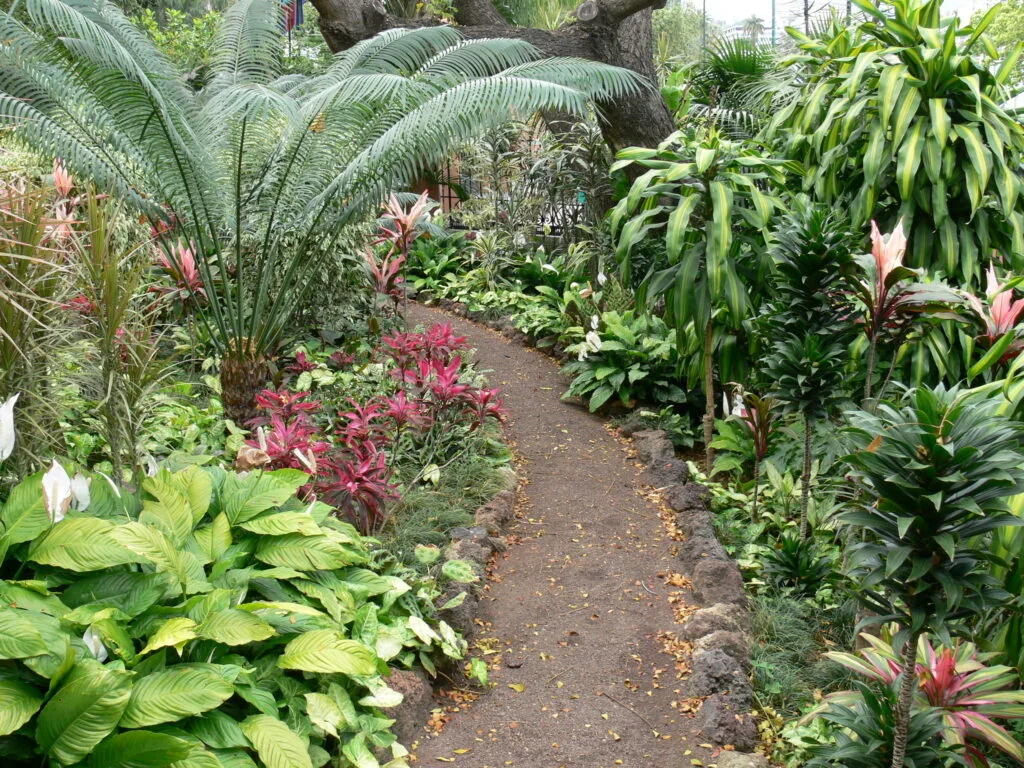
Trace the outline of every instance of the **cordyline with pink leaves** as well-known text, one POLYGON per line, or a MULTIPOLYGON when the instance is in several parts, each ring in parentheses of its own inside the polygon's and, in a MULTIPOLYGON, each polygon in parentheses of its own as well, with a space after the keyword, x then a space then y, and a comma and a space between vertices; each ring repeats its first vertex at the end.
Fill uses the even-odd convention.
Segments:
MULTIPOLYGON (((387 520, 387 505, 399 497, 399 489, 391 477, 398 454, 411 437, 429 447, 431 455, 461 429, 474 433, 490 420, 503 421, 506 415, 497 389, 478 388, 463 381, 464 367, 459 353, 467 348, 465 338, 455 335, 450 325, 444 323, 421 333, 401 333, 386 337, 375 353, 390 359, 394 366, 389 373, 401 389, 391 395, 374 397, 363 403, 350 399, 348 409, 338 414, 333 435, 328 437, 321 426, 323 405, 307 392, 264 390, 256 399, 265 414, 249 423, 258 433, 246 442, 270 456, 269 468, 296 468, 313 475, 304 493, 333 506, 366 535, 379 532, 387 520)), ((295 365, 305 371, 318 366, 303 356, 295 365)))
POLYGON ((987 364, 1004 363, 1018 356, 1024 347, 1018 324, 1021 314, 1024 310, 1024 299, 1013 300, 1013 287, 1009 281, 1000 283, 995 271, 994 265, 990 265, 987 274, 987 283, 986 292, 987 306, 975 295, 966 292, 964 296, 968 304, 984 325, 984 330, 981 339, 989 351, 977 367, 987 367, 987 364))
MULTIPOLYGON (((907 246, 902 219, 889 235, 882 235, 875 221, 871 224, 872 253, 856 258, 864 273, 850 279, 850 291, 861 305, 863 314, 858 320, 864 330, 868 343, 863 403, 865 408, 872 397, 879 344, 886 341, 897 351, 911 330, 915 320, 925 314, 935 315, 948 310, 950 304, 959 302, 959 297, 941 283, 920 283, 921 272, 904 266, 903 261, 907 246)), ((879 395, 886 388, 884 383, 879 390, 879 395)))
MULTIPOLYGON (((988 768, 989 762, 980 747, 994 748, 1019 761, 1024 761, 1024 749, 997 720, 1024 719, 1024 691, 1016 690, 1017 674, 1012 668, 1000 665, 986 666, 985 662, 992 654, 981 654, 970 642, 958 642, 953 646, 933 646, 926 635, 918 641, 916 669, 917 685, 914 700, 914 707, 932 707, 940 711, 943 726, 942 739, 951 746, 963 748, 965 761, 970 768, 988 768)), ((858 655, 835 652, 825 654, 828 658, 878 683, 895 688, 903 671, 900 655, 886 640, 863 634, 870 647, 860 651, 858 655)), ((857 691, 843 691, 826 696, 822 705, 807 715, 805 720, 809 720, 831 704, 852 706, 860 695, 857 691)))

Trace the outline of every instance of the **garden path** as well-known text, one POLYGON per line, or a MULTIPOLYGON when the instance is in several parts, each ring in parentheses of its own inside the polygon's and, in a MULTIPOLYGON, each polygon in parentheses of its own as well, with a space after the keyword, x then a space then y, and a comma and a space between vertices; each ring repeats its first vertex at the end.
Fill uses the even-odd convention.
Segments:
POLYGON ((675 617, 670 597, 681 593, 665 581, 677 564, 671 553, 673 545, 655 507, 639 496, 639 471, 622 444, 605 427, 601 419, 559 399, 567 383, 552 360, 485 328, 420 305, 409 305, 410 324, 450 321, 477 351, 475 358, 494 386, 499 386, 509 413, 508 432, 520 462, 519 516, 511 535, 519 541, 497 563, 482 600, 475 642, 502 652, 500 666, 490 654, 492 691, 452 715, 439 735, 422 739, 415 753, 418 766, 454 763, 465 768, 681 768, 715 763, 689 717, 677 709, 681 687, 673 660, 658 635, 674 629, 675 617))

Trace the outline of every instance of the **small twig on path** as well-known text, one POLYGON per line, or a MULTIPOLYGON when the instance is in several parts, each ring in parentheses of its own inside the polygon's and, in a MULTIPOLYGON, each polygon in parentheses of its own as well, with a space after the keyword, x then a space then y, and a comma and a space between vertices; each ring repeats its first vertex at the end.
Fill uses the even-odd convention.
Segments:
POLYGON ((620 701, 608 693, 599 691, 597 695, 607 697, 615 703, 629 711, 646 724, 653 733, 657 731, 649 721, 630 706, 620 701))
POLYGON ((643 580, 640 580, 640 583, 643 588, 649 593, 653 595, 657 595, 658 594, 649 588, 647 586, 643 580))
POLYGON ((568 667, 558 672, 550 677, 545 681, 545 685, 547 685, 557 678, 561 677, 565 672, 570 671, 573 667, 568 667))

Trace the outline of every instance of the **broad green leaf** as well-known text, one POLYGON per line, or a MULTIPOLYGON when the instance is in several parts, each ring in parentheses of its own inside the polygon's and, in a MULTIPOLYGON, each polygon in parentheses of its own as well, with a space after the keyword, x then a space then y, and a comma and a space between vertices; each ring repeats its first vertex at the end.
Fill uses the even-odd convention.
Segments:
POLYGON ((187 551, 179 550, 169 538, 156 528, 136 522, 131 522, 117 527, 110 532, 111 538, 118 542, 144 560, 152 563, 167 573, 189 594, 210 590, 204 570, 195 555, 187 551))
POLYGON ((305 536, 300 534, 290 534, 279 537, 265 537, 259 541, 255 554, 256 559, 271 565, 293 568, 300 571, 323 570, 335 570, 351 563, 353 559, 345 549, 326 535, 305 536))
POLYGON ((894 106, 898 97, 902 90, 906 73, 906 65, 901 64, 885 66, 879 79, 878 93, 879 101, 879 111, 883 129, 888 130, 894 106))
POLYGON ((187 642, 198 637, 196 622, 186 617, 173 617, 162 624, 150 637, 146 645, 139 655, 144 655, 160 648, 173 647, 181 654, 182 649, 187 642))
POLYGON ((900 147, 897 164, 897 181, 901 196, 906 200, 911 198, 915 187, 916 178, 921 162, 923 145, 925 120, 921 119, 916 121, 900 147))
POLYGON ((409 627, 418 638, 425 644, 429 645, 434 641, 440 641, 441 637, 421 618, 417 616, 412 615, 407 618, 409 627))
POLYGON ((241 723, 242 730, 253 745, 262 763, 268 768, 312 768, 312 763, 307 751, 307 744, 281 721, 267 715, 253 715, 241 723))
POLYGON ((364 733, 358 733, 353 737, 345 741, 342 745, 342 752, 345 757, 355 768, 380 768, 379 763, 366 744, 366 737, 364 733))
POLYGON ((89 764, 95 768, 164 768, 189 756, 191 748, 188 742, 167 734, 139 730, 125 732, 108 737, 95 748, 90 757, 89 764))
POLYGON ((171 474, 163 469, 156 477, 147 477, 143 484, 144 491, 155 498, 144 500, 142 512, 139 517, 139 522, 158 528, 179 548, 183 546, 191 534, 194 524, 187 497, 180 488, 169 480, 171 474))
POLYGON ((197 466, 193 465, 171 475, 168 481, 178 487, 187 499, 193 520, 193 528, 201 521, 209 508, 212 497, 212 479, 208 472, 197 466))
POLYGON ((73 608, 88 606, 95 607, 111 606, 117 608, 129 617, 137 616, 157 602, 164 594, 168 585, 167 578, 162 574, 146 574, 128 571, 108 571, 78 579, 61 593, 61 599, 73 608))
POLYGON ((139 560, 130 550, 117 541, 114 534, 119 527, 106 520, 90 517, 69 517, 56 524, 29 546, 28 560, 77 572, 94 571, 139 560))
POLYGON ((17 679, 0 679, 0 737, 6 736, 14 732, 31 719, 42 705, 44 700, 42 693, 38 690, 17 679))
POLYGON ((203 714, 190 719, 187 725, 187 730, 209 747, 215 749, 251 748, 251 744, 242 731, 239 722, 220 710, 211 710, 203 714))
POLYGON ((45 654, 48 650, 48 645, 37 627, 37 623, 33 614, 27 611, 4 607, 0 607, 0 659, 20 659, 45 654))
POLYGON ((210 525, 196 529, 193 533, 196 548, 201 554, 204 562, 209 563, 215 561, 228 550, 232 543, 231 527, 225 514, 219 513, 210 525))
MULTIPOLYGON (((982 190, 987 186, 991 171, 991 154, 984 144, 980 134, 974 125, 960 124, 955 127, 956 134, 963 140, 974 171, 977 175, 978 183, 982 190)), ((975 210, 978 204, 974 204, 975 210)))
POLYGON ((70 765, 82 760, 115 729, 128 703, 131 692, 131 673, 106 667, 90 658, 78 661, 65 681, 39 713, 37 720, 36 738, 42 750, 58 763, 70 765))
POLYGON ((315 630, 305 633, 289 642, 277 663, 282 669, 293 669, 311 672, 369 675, 375 671, 377 659, 373 651, 361 643, 348 639, 340 632, 329 630, 315 630))
POLYGON ((42 473, 36 473, 25 478, 11 490, 7 500, 0 509, 0 529, 4 530, 0 538, 8 544, 14 544, 30 541, 50 527, 51 522, 46 510, 45 500, 42 489, 42 473))
POLYGON ((125 728, 137 728, 175 721, 218 707, 234 694, 234 687, 224 676, 222 666, 213 664, 178 664, 138 679, 131 692, 131 697, 120 724, 125 728))
POLYGON ((294 533, 310 536, 322 533, 320 528, 310 515, 304 512, 282 512, 263 516, 249 520, 240 524, 241 528, 254 533, 272 536, 281 536, 294 533))
POLYGON ((275 635, 275 630, 271 626, 254 615, 246 611, 234 608, 211 613, 199 626, 197 631, 201 637, 231 646, 242 645, 267 639, 275 635))
POLYGON ((944 148, 948 140, 951 128, 951 120, 945 109, 945 100, 940 98, 931 98, 929 101, 929 108, 931 120, 931 126, 932 132, 938 143, 939 150, 944 148))
POLYGON ((696 194, 683 197, 669 216, 666 234, 666 243, 667 253, 670 263, 676 260, 682 251, 692 214, 700 200, 696 194))
POLYGON ((279 470, 274 472, 252 473, 244 477, 236 473, 227 474, 222 491, 221 507, 232 525, 237 525, 270 509, 281 506, 303 485, 310 481, 307 474, 293 470, 279 470))

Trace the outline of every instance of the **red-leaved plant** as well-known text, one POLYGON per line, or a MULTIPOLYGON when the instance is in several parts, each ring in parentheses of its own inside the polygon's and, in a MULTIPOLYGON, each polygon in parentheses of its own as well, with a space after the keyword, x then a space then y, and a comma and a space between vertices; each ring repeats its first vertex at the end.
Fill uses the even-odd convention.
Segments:
MULTIPOLYGON (((980 654, 971 642, 958 642, 953 646, 934 646, 924 634, 919 640, 917 652, 917 687, 913 704, 915 708, 932 707, 940 711, 943 726, 942 737, 948 745, 964 748, 964 759, 970 768, 987 768, 990 764, 981 749, 982 745, 992 747, 1020 761, 1024 761, 1024 749, 997 720, 1024 719, 1024 691, 1015 690, 1019 676, 1012 668, 999 665, 985 666, 991 654, 980 654)), ((902 670, 901 654, 886 640, 863 634, 870 647, 861 650, 858 655, 836 652, 825 653, 828 658, 874 681, 896 689, 902 670)), ((806 716, 809 720, 830 704, 852 706, 861 694, 856 691, 842 691, 826 696, 822 705, 806 716)))

